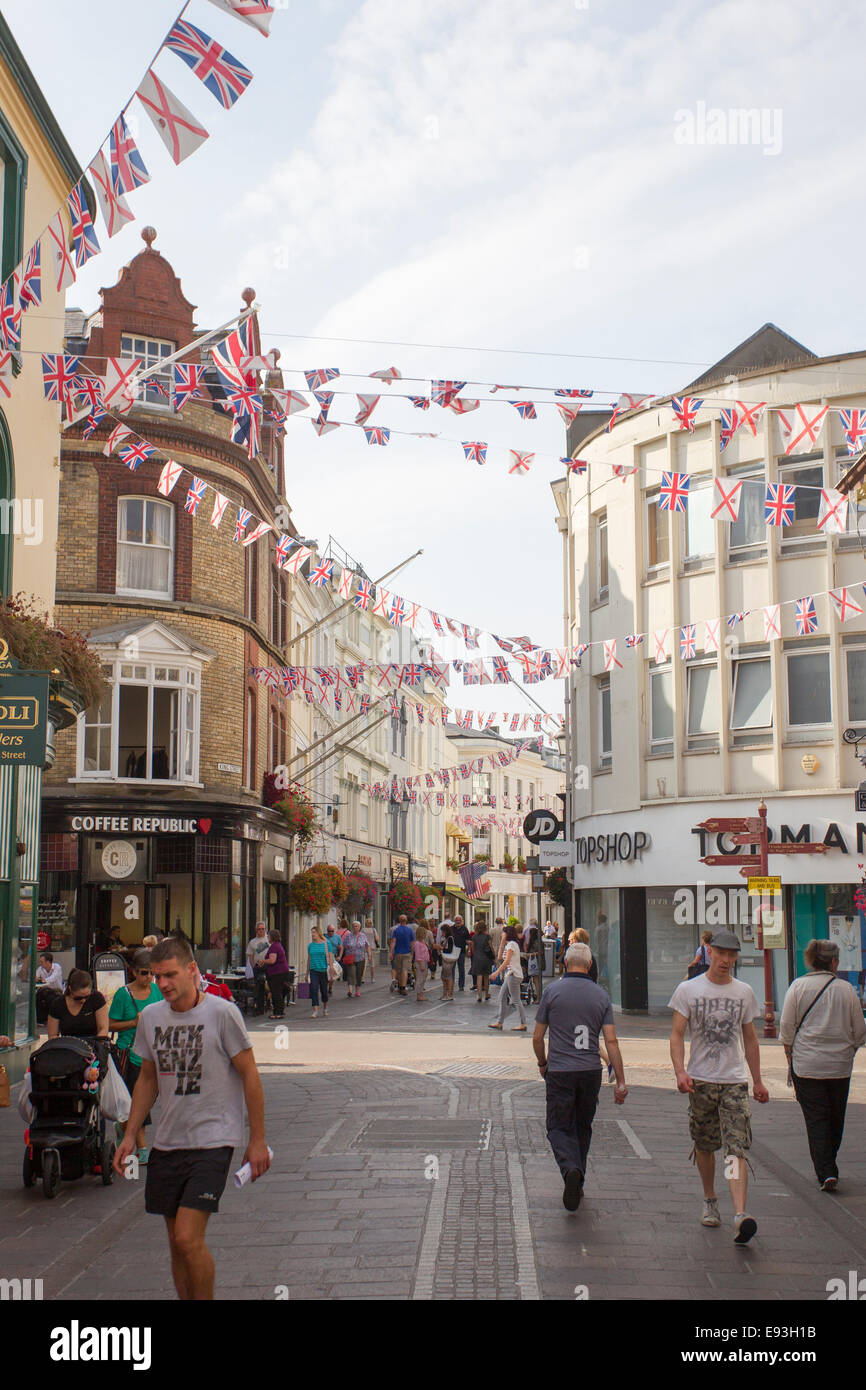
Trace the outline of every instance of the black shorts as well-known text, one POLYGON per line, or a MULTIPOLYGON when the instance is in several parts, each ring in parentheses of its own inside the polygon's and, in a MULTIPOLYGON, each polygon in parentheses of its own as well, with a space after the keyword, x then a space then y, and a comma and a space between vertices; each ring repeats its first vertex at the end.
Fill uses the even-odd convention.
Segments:
POLYGON ((174 1150, 151 1149, 148 1161, 145 1194, 145 1208, 148 1213, 174 1217, 181 1206, 204 1212, 216 1212, 227 1180, 233 1151, 232 1145, 223 1147, 174 1150))

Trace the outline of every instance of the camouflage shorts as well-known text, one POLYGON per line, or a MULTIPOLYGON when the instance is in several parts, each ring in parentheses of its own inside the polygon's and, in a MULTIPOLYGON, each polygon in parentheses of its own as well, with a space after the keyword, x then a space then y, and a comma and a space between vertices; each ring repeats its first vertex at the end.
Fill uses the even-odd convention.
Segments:
POLYGON ((726 1155, 744 1156, 751 1146, 750 1105, 747 1083, 717 1083, 694 1081, 694 1090, 689 1097, 689 1115, 690 1133, 695 1149, 713 1153, 722 1147, 726 1155))

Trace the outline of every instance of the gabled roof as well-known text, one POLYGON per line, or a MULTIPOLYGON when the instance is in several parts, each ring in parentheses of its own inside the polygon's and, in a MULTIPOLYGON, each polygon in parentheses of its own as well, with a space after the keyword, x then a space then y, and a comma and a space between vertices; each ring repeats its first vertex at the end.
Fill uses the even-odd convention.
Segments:
POLYGON ((684 390, 689 391, 722 381, 727 377, 760 369, 789 368, 794 365, 818 360, 817 355, 772 323, 766 323, 687 386, 684 390))
MULTIPOLYGON (((92 631, 86 635, 88 646, 115 648, 127 643, 131 646, 136 645, 144 656, 151 657, 162 654, 168 657, 172 655, 193 655, 210 661, 217 655, 216 651, 199 643, 184 633, 180 632, 157 620, 144 618, 92 631)), ((135 660, 135 656, 131 655, 130 659, 135 660)))

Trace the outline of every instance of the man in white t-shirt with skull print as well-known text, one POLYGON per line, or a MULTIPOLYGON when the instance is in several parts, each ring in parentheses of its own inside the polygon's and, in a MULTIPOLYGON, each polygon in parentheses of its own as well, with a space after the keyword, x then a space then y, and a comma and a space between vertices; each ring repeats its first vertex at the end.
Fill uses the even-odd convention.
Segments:
POLYGON ((733 977, 740 944, 733 932, 717 932, 709 947, 710 965, 707 972, 678 985, 668 1005, 674 1012, 670 1051, 679 1091, 689 1095, 689 1120, 694 1156, 703 1185, 704 1196, 702 1225, 718 1228, 721 1222, 715 1188, 716 1151, 721 1148, 734 1209, 734 1242, 744 1247, 757 1231, 757 1223, 746 1211, 748 1174, 747 1153, 751 1144, 748 1074, 752 1075, 754 1100, 765 1104, 770 1098, 760 1074, 760 1050, 754 1021, 763 1012, 751 987, 733 977), (687 1028, 690 1040, 689 1067, 685 1068, 684 1043, 687 1028))

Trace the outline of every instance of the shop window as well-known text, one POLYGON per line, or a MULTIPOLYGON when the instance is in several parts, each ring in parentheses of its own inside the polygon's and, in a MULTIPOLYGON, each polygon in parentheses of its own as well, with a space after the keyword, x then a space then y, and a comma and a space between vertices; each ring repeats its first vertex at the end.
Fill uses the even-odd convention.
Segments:
MULTIPOLYGON (((125 333, 121 337, 121 356, 141 359, 141 370, 157 367, 176 351, 176 344, 165 340, 147 338, 125 333)), ((173 374, 170 366, 153 372, 140 386, 139 403, 144 403, 168 410, 171 406, 173 374)))
POLYGON ((138 496, 118 499, 118 513, 116 589, 117 594, 133 594, 171 599, 173 591, 174 510, 172 504, 138 496))
POLYGON ((182 783, 198 781, 200 665, 164 664, 152 661, 128 662, 118 659, 103 666, 109 688, 99 704, 86 711, 79 721, 78 776, 103 780, 143 779, 149 781, 182 783))
POLYGON ((827 725, 832 723, 831 710, 830 660, 828 649, 786 652, 787 675, 788 719, 789 727, 827 725))
POLYGON ((650 670, 649 676, 650 704, 650 746, 652 752, 664 752, 672 749, 674 726, 673 693, 673 678, 670 666, 650 670))
POLYGON ((866 647, 846 648, 847 695, 848 703, 848 724, 866 725, 866 647))
POLYGON ((730 726, 733 733, 752 734, 759 732, 767 735, 772 728, 771 671, 769 655, 763 657, 735 659, 732 664, 732 689, 730 726))
POLYGON ((689 664, 686 673, 687 719, 688 748, 701 748, 717 746, 719 723, 719 694, 718 673, 715 661, 689 664))
POLYGON ((645 511, 647 572, 657 571, 669 563, 669 546, 668 513, 660 509, 658 493, 646 496, 645 511))
POLYGON ((740 502, 737 520, 727 523, 729 557, 739 559, 749 558, 747 551, 765 548, 767 530, 764 519, 765 483, 763 471, 754 471, 742 475, 738 470, 728 473, 728 481, 742 477, 743 483, 740 493, 740 502))

